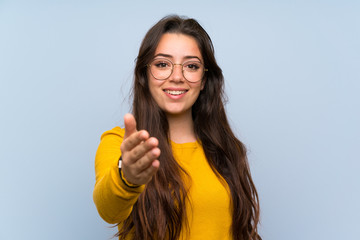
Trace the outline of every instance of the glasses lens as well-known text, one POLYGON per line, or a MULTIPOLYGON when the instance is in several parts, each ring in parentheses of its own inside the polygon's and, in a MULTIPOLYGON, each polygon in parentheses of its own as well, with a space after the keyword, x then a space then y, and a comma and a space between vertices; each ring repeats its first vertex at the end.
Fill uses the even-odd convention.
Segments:
POLYGON ((150 66, 150 70, 153 77, 159 80, 164 80, 168 78, 171 74, 172 72, 172 64, 169 60, 163 59, 154 59, 150 66))
POLYGON ((201 80, 203 76, 204 72, 204 68, 201 62, 197 61, 190 61, 183 63, 183 73, 185 78, 190 82, 196 82, 201 80))
MULTIPOLYGON (((159 59, 154 59, 149 66, 150 66, 150 71, 152 75, 155 79, 162 80, 169 78, 172 73, 174 65, 171 61, 164 58, 157 58, 159 59)), ((186 80, 190 82, 197 82, 201 80, 204 74, 204 67, 202 63, 198 61, 188 61, 182 64, 175 64, 178 65, 182 65, 182 69, 183 75, 186 80)))

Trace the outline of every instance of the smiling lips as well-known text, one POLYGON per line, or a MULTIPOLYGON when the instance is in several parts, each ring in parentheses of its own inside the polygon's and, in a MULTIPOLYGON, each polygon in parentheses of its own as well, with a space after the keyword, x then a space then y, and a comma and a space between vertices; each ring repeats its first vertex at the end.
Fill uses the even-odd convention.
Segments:
POLYGON ((164 89, 164 92, 170 95, 174 96, 178 96, 183 94, 187 92, 189 90, 176 90, 164 89))

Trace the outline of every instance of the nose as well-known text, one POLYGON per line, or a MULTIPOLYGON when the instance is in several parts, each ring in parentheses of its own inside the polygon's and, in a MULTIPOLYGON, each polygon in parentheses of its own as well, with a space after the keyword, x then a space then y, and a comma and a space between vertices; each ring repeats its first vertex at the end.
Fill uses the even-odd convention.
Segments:
POLYGON ((184 81, 184 79, 182 69, 182 65, 180 64, 174 64, 173 67, 173 71, 171 75, 169 80, 175 81, 179 82, 177 81, 184 81))

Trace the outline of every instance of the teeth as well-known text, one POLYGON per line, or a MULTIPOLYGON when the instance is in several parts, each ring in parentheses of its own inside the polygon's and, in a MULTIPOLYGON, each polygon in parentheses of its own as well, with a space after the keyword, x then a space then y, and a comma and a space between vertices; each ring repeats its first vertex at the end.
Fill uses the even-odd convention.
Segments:
POLYGON ((179 95, 184 93, 187 91, 179 91, 169 90, 165 90, 165 92, 169 93, 167 94, 175 95, 179 95))

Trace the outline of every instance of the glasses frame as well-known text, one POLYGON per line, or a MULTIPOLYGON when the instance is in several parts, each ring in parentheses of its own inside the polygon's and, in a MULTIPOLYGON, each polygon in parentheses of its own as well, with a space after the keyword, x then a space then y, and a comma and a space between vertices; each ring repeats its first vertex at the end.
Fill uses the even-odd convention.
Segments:
POLYGON ((149 69, 151 74, 156 80, 163 81, 167 80, 173 74, 174 68, 176 65, 180 65, 182 70, 182 74, 185 80, 192 83, 196 83, 202 80, 205 74, 208 70, 200 60, 198 61, 203 67, 203 71, 202 75, 200 79, 196 81, 190 81, 185 77, 184 72, 184 64, 188 63, 189 62, 198 62, 196 61, 191 61, 193 60, 186 61, 182 63, 174 63, 170 60, 166 58, 156 58, 152 60, 151 63, 146 65, 149 69), (172 64, 171 72, 167 78, 161 79, 155 77, 151 70, 152 63, 156 60, 163 60, 161 59, 168 61, 172 64))

